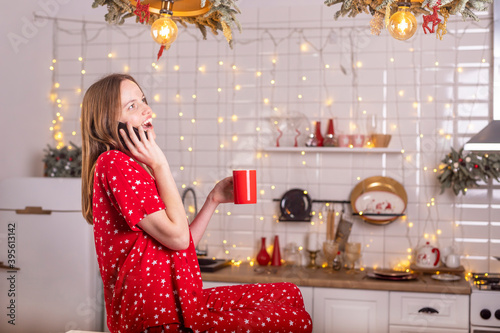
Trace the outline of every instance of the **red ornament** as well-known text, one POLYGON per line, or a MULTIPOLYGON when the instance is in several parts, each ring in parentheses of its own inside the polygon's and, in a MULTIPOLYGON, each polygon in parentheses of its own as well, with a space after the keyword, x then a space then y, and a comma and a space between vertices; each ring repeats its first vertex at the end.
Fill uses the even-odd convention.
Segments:
POLYGON ((266 249, 266 239, 267 238, 263 237, 261 239, 261 248, 256 258, 257 261, 259 265, 263 266, 267 266, 271 259, 266 249))
POLYGON ((160 49, 157 56, 157 61, 159 60, 163 53, 164 48, 165 50, 165 45, 161 45, 160 49))
POLYGON ((149 8, 149 4, 144 5, 140 3, 140 0, 137 1, 136 9, 134 12, 134 14, 138 16, 140 23, 144 23, 144 21, 145 19, 147 23, 149 23, 150 13, 149 8))
POLYGON ((460 163, 464 161, 463 160, 462 158, 458 158, 460 159, 458 160, 460 163))
POLYGON ((476 163, 474 166, 475 169, 478 169, 479 167, 478 163, 477 165, 476 163))
POLYGON ((423 15, 423 19, 424 21, 422 25, 425 34, 427 34, 428 33, 426 32, 435 33, 435 29, 437 25, 441 22, 441 20, 438 16, 438 14, 437 10, 441 3, 442 2, 438 1, 437 5, 432 8, 434 12, 430 15, 423 15), (432 21, 432 29, 428 26, 432 21))
POLYGON ((73 161, 73 157, 72 159, 70 156, 69 161, 73 161))

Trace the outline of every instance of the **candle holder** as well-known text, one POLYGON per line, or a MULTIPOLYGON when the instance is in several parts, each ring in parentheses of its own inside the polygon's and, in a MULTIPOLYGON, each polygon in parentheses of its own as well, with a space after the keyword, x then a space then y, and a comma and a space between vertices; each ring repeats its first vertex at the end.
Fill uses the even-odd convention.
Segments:
POLYGON ((306 267, 312 269, 316 269, 319 267, 316 265, 316 261, 317 253, 320 251, 318 250, 312 251, 308 250, 307 251, 309 254, 309 258, 310 262, 309 263, 306 267))

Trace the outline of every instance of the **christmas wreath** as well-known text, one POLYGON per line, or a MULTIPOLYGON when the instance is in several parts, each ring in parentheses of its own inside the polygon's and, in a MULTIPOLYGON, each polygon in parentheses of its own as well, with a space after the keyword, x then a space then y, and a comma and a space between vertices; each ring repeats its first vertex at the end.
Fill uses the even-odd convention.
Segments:
POLYGON ((48 146, 44 151, 46 152, 43 162, 45 163, 44 176, 49 177, 81 177, 82 157, 82 152, 81 147, 78 147, 71 142, 69 146, 65 146, 59 149, 48 146))
POLYGON ((439 174, 438 179, 441 185, 441 194, 448 188, 452 188, 455 195, 458 195, 460 192, 465 195, 468 188, 477 187, 480 180, 487 182, 492 178, 499 182, 500 172, 500 154, 481 154, 469 152, 464 156, 463 147, 458 152, 452 148, 450 153, 446 155, 439 170, 439 174))

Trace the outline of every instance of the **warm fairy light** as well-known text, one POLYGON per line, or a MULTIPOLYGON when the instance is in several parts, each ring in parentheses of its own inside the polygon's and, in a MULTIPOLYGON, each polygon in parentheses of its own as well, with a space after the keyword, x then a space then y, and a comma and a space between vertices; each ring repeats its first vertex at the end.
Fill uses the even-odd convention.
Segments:
POLYGON ((272 61, 273 64, 276 64, 277 60, 276 58, 273 58, 272 61))
POLYGON ((235 66, 234 64, 232 67, 233 70, 236 70, 237 68, 236 64, 235 66))
POLYGON ((428 96, 427 100, 429 101, 427 102, 433 102, 434 100, 435 99, 431 96, 428 96))
POLYGON ((358 176, 358 177, 355 178, 357 179, 358 181, 362 178, 358 176))
POLYGON ((235 114, 233 114, 231 118, 232 121, 235 122, 238 120, 238 116, 235 114))
POLYGON ((362 101, 362 97, 360 95, 358 98, 358 101, 362 101))
POLYGON ((52 63, 56 63, 57 61, 58 60, 54 59, 53 58, 52 63))
POLYGON ((220 92, 222 91, 222 88, 218 88, 217 91, 220 92))
POLYGON ((112 58, 113 56, 113 54, 112 53, 108 53, 108 58, 112 58))
POLYGON ((53 68, 55 67, 51 66, 48 68, 52 71, 55 69, 53 68))
POLYGON ((329 64, 325 64, 325 68, 328 69, 330 68, 330 65, 329 64))
POLYGON ((364 65, 363 64, 361 61, 358 61, 356 64, 357 67, 360 68, 364 65))
POLYGON ((219 148, 220 147, 222 150, 224 148, 224 144, 220 144, 219 148))
POLYGON ((54 85, 55 88, 59 88, 60 86, 60 84, 56 82, 54 85))
POLYGON ((301 155, 305 155, 305 151, 301 151, 301 155))
POLYGON ((158 94, 154 95, 154 99, 157 103, 158 102, 160 101, 160 96, 161 95, 158 94))
POLYGON ((403 97, 404 95, 404 90, 400 90, 398 93, 400 97, 403 97))
POLYGON ((434 168, 433 171, 435 173, 438 171, 437 168, 434 168))
POLYGON ((218 64, 222 66, 224 64, 223 61, 219 61, 218 64))
POLYGON ((442 230, 441 229, 437 229, 436 232, 439 236, 440 235, 442 234, 442 230))
MULTIPOLYGON (((61 99, 57 99, 56 101, 57 103, 61 103, 62 102, 61 99)), ((57 117, 59 114, 58 112, 57 117)))
POLYGON ((232 137, 232 141, 234 142, 238 141, 238 136, 237 135, 233 135, 232 137))
POLYGON ((272 185, 271 188, 273 190, 277 187, 274 185, 272 185))
POLYGON ((241 90, 241 85, 236 85, 234 89, 238 91, 241 90))
POLYGON ((301 51, 303 52, 307 52, 309 50, 309 46, 308 43, 302 43, 300 47, 301 51))
POLYGON ((485 63, 486 61, 487 60, 483 58, 482 61, 482 63, 485 63))
POLYGON ((195 118, 192 118, 191 121, 193 123, 197 122, 196 121, 195 118))
POLYGON ((422 134, 420 134, 419 137, 422 138, 425 136, 422 134))
POLYGON ((157 116, 157 114, 156 113, 152 113, 152 117, 154 120, 157 116))
POLYGON ((229 212, 225 213, 229 216, 231 215, 231 212, 229 212))
POLYGON ((462 73, 463 72, 463 68, 462 67, 458 67, 457 70, 457 72, 462 73))
POLYGON ((265 189, 264 191, 263 189, 259 191, 260 195, 265 195, 265 189))
POLYGON ((409 228, 412 228, 414 226, 413 222, 409 222, 408 225, 409 228))
POLYGON ((417 102, 413 102, 413 105, 412 105, 414 109, 417 109, 419 107, 419 103, 417 102))
POLYGON ((397 125, 395 124, 394 124, 391 126, 393 130, 396 130, 397 129, 397 125))
POLYGON ((184 136, 180 136, 180 140, 183 141, 184 140, 184 136))
POLYGON ((263 100, 265 104, 268 104, 269 103, 269 99, 267 98, 266 98, 263 100))
POLYGON ((262 76, 262 72, 258 71, 256 73, 257 78, 258 77, 262 76))
POLYGON ((261 128, 260 127, 256 127, 256 131, 259 132, 261 131, 261 128))
POLYGON ((451 140, 451 136, 452 135, 448 134, 445 136, 446 140, 451 140))
POLYGON ((218 117, 218 123, 222 123, 224 120, 224 118, 222 117, 218 117))
POLYGON ((428 168, 426 166, 422 169, 425 171, 427 171, 428 168))
POLYGON ((296 97, 298 97, 298 99, 302 99, 303 97, 304 96, 300 94, 296 97))
POLYGON ((256 155, 256 159, 261 159, 262 157, 262 153, 261 152, 257 152, 256 155))
POLYGON ((425 239, 428 239, 429 238, 429 234, 425 233, 424 236, 425 239))
POLYGON ((179 170, 180 169, 182 172, 184 170, 184 166, 180 166, 179 170))
POLYGON ((193 151, 193 148, 192 147, 188 147, 188 151, 191 152, 193 151))
POLYGON ((408 253, 411 253, 412 251, 411 247, 410 249, 409 247, 407 250, 408 253))
POLYGON ((178 113, 179 117, 183 117, 183 112, 180 112, 178 113))
POLYGON ((305 81, 307 80, 306 76, 302 76, 302 80, 305 81))
POLYGON ((81 70, 81 74, 85 74, 87 72, 85 70, 81 70))
POLYGON ((395 60, 392 56, 390 59, 390 62, 394 62, 395 60))
POLYGON ((275 84, 275 80, 273 78, 270 82, 270 84, 274 85, 275 84))
POLYGON ((182 184, 181 186, 183 189, 187 187, 186 184, 182 184))
POLYGON ((193 181, 192 183, 195 187, 198 183, 197 181, 193 181))
POLYGON ((334 101, 333 100, 332 98, 328 98, 325 102, 325 105, 328 106, 332 106, 334 101))
POLYGON ((205 72, 206 71, 206 67, 204 65, 199 67, 198 66, 198 70, 201 72, 205 72))
POLYGON ((435 63, 435 66, 439 66, 439 62, 437 60, 435 63))
POLYGON ((302 165, 306 165, 306 161, 302 161, 302 165))
POLYGON ((52 123, 55 124, 58 122, 55 120, 53 120, 52 123))

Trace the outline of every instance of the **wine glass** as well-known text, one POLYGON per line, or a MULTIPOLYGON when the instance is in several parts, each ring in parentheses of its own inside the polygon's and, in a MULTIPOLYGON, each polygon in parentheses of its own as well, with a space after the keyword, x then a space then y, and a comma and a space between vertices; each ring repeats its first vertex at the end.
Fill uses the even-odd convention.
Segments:
MULTIPOLYGON (((333 267, 333 262, 335 259, 337 255, 338 251, 338 244, 336 243, 332 240, 328 240, 323 243, 323 252, 329 266, 333 267)), ((333 272, 333 270, 329 272, 333 272)))
POLYGON ((361 243, 346 243, 344 256, 345 256, 346 265, 348 269, 346 273, 349 274, 354 274, 356 273, 355 268, 356 261, 361 257, 361 243))

